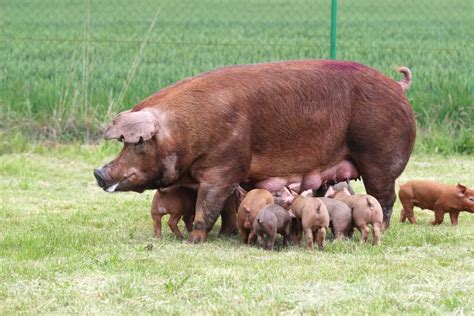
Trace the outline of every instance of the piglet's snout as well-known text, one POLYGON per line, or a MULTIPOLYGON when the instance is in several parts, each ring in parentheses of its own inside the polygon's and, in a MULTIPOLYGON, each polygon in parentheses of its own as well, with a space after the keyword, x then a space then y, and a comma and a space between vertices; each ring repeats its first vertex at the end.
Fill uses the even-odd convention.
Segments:
POLYGON ((94 169, 94 172, 93 172, 97 182, 97 185, 101 187, 101 188, 105 188, 106 184, 104 177, 103 168, 99 169, 94 169))

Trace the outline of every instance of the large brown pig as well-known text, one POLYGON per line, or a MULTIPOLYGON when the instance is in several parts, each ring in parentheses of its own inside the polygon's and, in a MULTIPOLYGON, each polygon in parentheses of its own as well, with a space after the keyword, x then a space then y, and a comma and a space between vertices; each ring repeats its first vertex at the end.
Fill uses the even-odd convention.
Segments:
POLYGON ((189 242, 204 242, 207 237, 207 231, 215 222, 227 198, 240 184, 247 190, 255 187, 275 191, 290 183, 301 183, 300 190, 315 189, 329 181, 338 182, 362 177, 367 192, 377 198, 383 206, 385 222, 388 226, 396 195, 394 190, 395 180, 405 168, 413 147, 416 127, 413 111, 405 95, 411 79, 408 69, 400 69, 406 79, 398 82, 369 67, 351 62, 320 60, 301 60, 226 67, 188 78, 162 90, 134 106, 132 110, 120 113, 105 133, 105 139, 117 139, 125 142, 122 151, 114 160, 94 172, 98 185, 108 192, 121 191, 141 191, 176 185, 195 185, 199 187, 194 224, 189 242))
POLYGON ((433 210, 435 214, 435 218, 432 224, 437 226, 443 222, 445 213, 449 213, 452 225, 458 225, 459 211, 466 211, 474 213, 474 188, 469 189, 460 184, 456 185, 450 185, 427 181, 420 180, 413 181, 400 185, 399 197, 403 207, 401 213, 401 221, 403 222, 408 218, 411 223, 416 223, 413 210, 414 206, 420 207, 422 209, 428 209, 433 210))

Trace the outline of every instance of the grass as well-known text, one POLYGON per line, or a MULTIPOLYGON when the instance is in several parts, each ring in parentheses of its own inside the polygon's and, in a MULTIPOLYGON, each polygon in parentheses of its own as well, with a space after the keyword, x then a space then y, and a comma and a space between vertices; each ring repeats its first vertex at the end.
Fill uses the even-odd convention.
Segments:
MULTIPOLYGON (((343 314, 474 314, 474 234, 474 215, 461 212, 460 225, 454 228, 447 221, 438 227, 431 227, 432 211, 415 210, 419 225, 398 224, 400 204, 396 203, 391 229, 383 235, 381 247, 358 244, 359 232, 354 241, 328 242, 324 252, 310 251, 296 247, 269 252, 242 245, 237 238, 217 238, 218 226, 212 231, 209 242, 203 245, 191 246, 177 240, 165 224, 163 240, 152 238, 152 226, 149 209, 153 192, 107 194, 96 187, 91 169, 111 159, 119 149, 119 144, 103 144, 99 146, 59 145, 28 147, 24 153, 2 154, 0 158, 0 303, 0 314, 99 313, 141 314, 148 313, 187 314, 191 313, 274 314, 281 312, 292 314, 308 313, 343 314)), ((460 182, 473 187, 471 172, 474 167, 472 156, 418 155, 413 156, 398 184, 418 177, 450 183, 460 182)), ((362 191, 361 182, 355 182, 356 191, 362 191)))
MULTIPOLYGON (((328 58, 330 3, 326 1, 300 0, 292 1, 270 0, 258 1, 252 0, 156 1, 152 4, 148 1, 76 1, 46 0, 41 2, 0 0, 0 107, 0 132, 11 137, 19 133, 29 139, 91 142, 97 139, 110 117, 117 112, 125 109, 162 88, 185 77, 225 65, 289 59, 328 58)), ((394 70, 395 66, 408 65, 413 71, 413 85, 407 94, 418 116, 420 135, 417 150, 421 152, 460 153, 474 153, 473 125, 474 109, 472 84, 474 56, 472 18, 472 2, 468 0, 422 0, 411 3, 396 0, 383 2, 365 1, 344 1, 339 3, 338 18, 338 59, 358 61, 372 66, 395 78, 401 78, 394 70)))

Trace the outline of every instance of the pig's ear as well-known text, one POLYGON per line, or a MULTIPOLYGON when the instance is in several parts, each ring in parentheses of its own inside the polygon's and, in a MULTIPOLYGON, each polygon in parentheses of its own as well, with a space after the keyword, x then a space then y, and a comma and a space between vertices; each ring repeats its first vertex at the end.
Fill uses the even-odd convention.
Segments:
POLYGON ((335 191, 333 187, 334 186, 330 186, 328 190, 326 192, 324 196, 325 197, 333 197, 336 192, 335 191))
POLYGON ((288 212, 290 216, 290 217, 295 218, 296 218, 296 217, 292 209, 290 208, 288 211, 288 212))
POLYGON ((463 197, 465 194, 467 190, 467 188, 465 186, 458 183, 457 186, 457 191, 458 189, 457 195, 461 197, 463 197))
POLYGON ((138 143, 142 139, 146 141, 152 138, 157 131, 157 119, 150 111, 142 111, 133 112, 129 111, 121 112, 114 118, 111 126, 109 126, 105 132, 105 139, 117 139, 129 143, 138 143))

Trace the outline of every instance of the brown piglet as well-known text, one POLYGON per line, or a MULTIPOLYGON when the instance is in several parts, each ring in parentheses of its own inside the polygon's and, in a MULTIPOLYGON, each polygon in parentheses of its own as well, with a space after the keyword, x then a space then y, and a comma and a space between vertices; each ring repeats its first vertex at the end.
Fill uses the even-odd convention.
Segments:
POLYGON ((252 244, 255 242, 256 236, 252 229, 255 218, 261 209, 267 205, 274 203, 274 199, 272 194, 268 191, 264 189, 253 189, 247 193, 241 202, 238 209, 237 218, 238 225, 241 238, 244 243, 248 244, 252 244))
POLYGON ((177 187, 170 190, 157 190, 152 201, 151 214, 154 224, 154 231, 155 237, 160 238, 162 237, 161 219, 163 215, 170 214, 168 222, 169 227, 177 237, 182 239, 183 236, 177 225, 182 216, 188 233, 192 231, 192 225, 195 212, 195 207, 197 195, 197 191, 191 188, 183 187, 177 187))
POLYGON ((352 217, 355 225, 362 235, 361 242, 365 242, 367 241, 370 230, 368 226, 370 223, 373 227, 373 245, 379 245, 380 241, 380 237, 383 219, 383 213, 381 205, 375 197, 365 194, 361 194, 351 195, 349 191, 345 188, 337 191, 331 186, 326 194, 326 196, 346 203, 352 210, 352 217))
POLYGON ((289 212, 278 204, 269 204, 262 208, 257 215, 253 224, 253 230, 258 239, 259 246, 264 249, 273 250, 277 232, 283 236, 283 246, 288 246, 288 240, 290 236, 292 224, 292 217, 289 212))
POLYGON ((343 236, 345 237, 352 238, 353 233, 354 229, 354 224, 352 216, 352 210, 348 205, 341 201, 334 199, 323 197, 318 198, 322 201, 328 210, 329 215, 330 219, 329 227, 330 227, 334 237, 336 240, 340 240, 343 236))
POLYGON ((435 218, 431 224, 438 225, 442 223, 444 218, 445 213, 449 213, 452 225, 457 225, 458 221, 459 211, 465 211, 474 213, 474 188, 469 189, 465 186, 460 184, 454 185, 443 184, 430 181, 416 180, 400 185, 399 196, 402 206, 400 221, 404 223, 407 218, 411 224, 416 223, 413 210, 414 206, 424 209, 434 210, 435 218))
MULTIPOLYGON (((177 186, 161 190, 157 190, 152 201, 151 214, 153 220, 155 237, 160 238, 162 237, 161 217, 167 214, 171 215, 168 221, 169 227, 178 238, 182 239, 183 236, 177 225, 180 219, 183 219, 187 231, 191 232, 193 228, 197 195, 197 190, 193 188, 182 186, 177 186)), ((232 235, 237 233, 236 213, 238 208, 239 198, 239 194, 235 191, 226 201, 223 207, 221 214, 222 223, 219 235, 232 235)))
POLYGON ((304 197, 300 195, 294 199, 291 205, 291 209, 295 216, 301 221, 302 229, 304 231, 308 249, 313 249, 313 244, 316 240, 320 250, 324 250, 324 244, 329 223, 329 216, 327 208, 322 201, 317 198, 311 197, 304 197))

